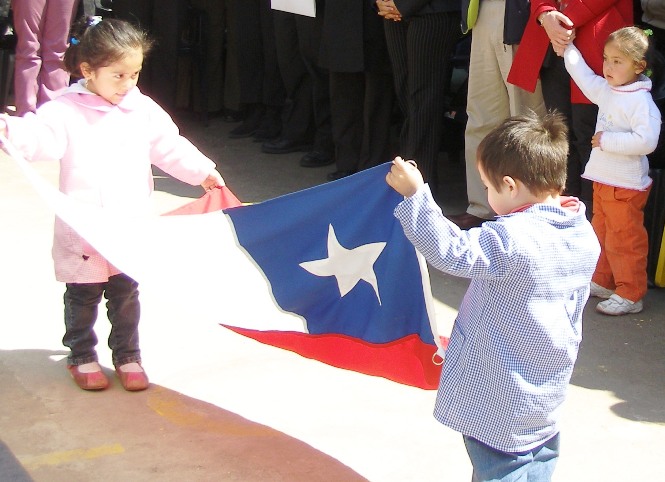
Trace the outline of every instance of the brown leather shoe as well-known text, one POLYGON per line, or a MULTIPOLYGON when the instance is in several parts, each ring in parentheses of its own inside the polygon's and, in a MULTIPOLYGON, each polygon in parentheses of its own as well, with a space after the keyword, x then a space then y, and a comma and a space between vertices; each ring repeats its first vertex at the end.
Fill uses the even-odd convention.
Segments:
POLYGON ((469 213, 463 213, 456 215, 446 215, 447 218, 458 226, 460 229, 467 230, 474 227, 478 227, 487 220, 476 216, 469 213))

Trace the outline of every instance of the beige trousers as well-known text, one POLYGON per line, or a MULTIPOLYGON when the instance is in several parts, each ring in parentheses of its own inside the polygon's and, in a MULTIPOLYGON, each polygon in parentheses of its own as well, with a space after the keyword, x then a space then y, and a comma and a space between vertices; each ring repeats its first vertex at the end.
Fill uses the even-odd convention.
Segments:
POLYGON ((494 128, 508 117, 522 113, 527 109, 531 109, 540 114, 546 112, 539 81, 534 94, 506 82, 517 46, 505 45, 503 39, 505 0, 481 0, 478 19, 473 29, 469 71, 467 109, 468 119, 465 134, 465 148, 467 193, 469 204, 466 212, 485 219, 492 219, 495 215, 487 200, 486 191, 481 181, 476 165, 476 151, 481 140, 494 128))

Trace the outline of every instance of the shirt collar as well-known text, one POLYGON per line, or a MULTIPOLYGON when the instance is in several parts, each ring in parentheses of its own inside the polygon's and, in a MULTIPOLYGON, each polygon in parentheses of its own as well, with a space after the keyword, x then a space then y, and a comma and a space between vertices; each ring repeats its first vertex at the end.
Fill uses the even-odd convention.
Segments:
MULTIPOLYGON (((573 213, 578 213, 582 205, 577 197, 569 196, 559 196, 560 206, 553 205, 554 208, 559 207, 564 210, 573 213)), ((527 204, 516 208, 507 214, 512 214, 522 212, 527 210, 537 204, 527 204)), ((538 202, 538 205, 545 205, 538 202)))
POLYGON ((636 81, 632 83, 625 85, 619 86, 615 86, 611 87, 612 90, 618 92, 623 92, 627 93, 634 92, 641 90, 646 90, 644 91, 650 92, 652 88, 652 82, 650 78, 643 74, 640 74, 636 81))

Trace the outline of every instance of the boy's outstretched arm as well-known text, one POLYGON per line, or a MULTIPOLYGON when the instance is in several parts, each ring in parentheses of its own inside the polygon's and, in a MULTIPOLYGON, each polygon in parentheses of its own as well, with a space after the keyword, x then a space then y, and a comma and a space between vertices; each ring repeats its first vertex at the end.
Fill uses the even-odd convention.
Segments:
POLYGON ((414 161, 405 161, 399 156, 394 159, 390 170, 386 177, 386 182, 399 193, 406 197, 410 197, 417 192, 424 183, 423 178, 414 161))

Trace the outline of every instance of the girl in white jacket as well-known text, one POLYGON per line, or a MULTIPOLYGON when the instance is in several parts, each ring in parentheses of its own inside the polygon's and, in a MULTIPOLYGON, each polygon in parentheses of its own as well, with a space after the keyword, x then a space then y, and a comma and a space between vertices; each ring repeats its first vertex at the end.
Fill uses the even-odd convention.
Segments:
MULTIPOLYGON (((67 70, 81 79, 58 97, 23 117, 1 117, 0 129, 28 160, 55 160, 60 162, 59 188, 62 192, 82 202, 119 210, 135 211, 148 208, 153 185, 151 164, 192 185, 201 184, 207 191, 225 183, 212 162, 178 132, 178 128, 166 112, 136 87, 145 54, 150 50, 152 43, 145 33, 125 21, 92 17, 75 23, 64 60, 67 70)), ((61 220, 56 218, 53 251, 56 279, 66 283, 64 298, 66 331, 62 343, 69 348, 68 369, 79 387, 86 390, 99 390, 107 387, 109 382, 100 367, 95 349, 97 340, 93 329, 102 295, 107 299, 108 317, 112 325, 108 342, 118 378, 127 391, 143 390, 150 384, 141 364, 138 330, 140 311, 137 282, 120 272, 61 220)))
POLYGON ((636 27, 626 27, 611 33, 605 44, 603 58, 603 77, 597 76, 586 64, 579 51, 571 43, 566 49, 564 56, 566 67, 572 78, 586 96, 599 107, 591 154, 582 177, 593 181, 593 211, 592 224, 601 244, 601 253, 591 285, 591 295, 606 299, 597 305, 596 310, 609 316, 640 312, 643 308, 642 299, 647 289, 647 273, 648 237, 644 224, 644 211, 652 181, 648 175, 649 165, 646 155, 655 150, 660 132, 661 115, 651 96, 651 80, 645 75, 650 49, 648 34, 636 27))

